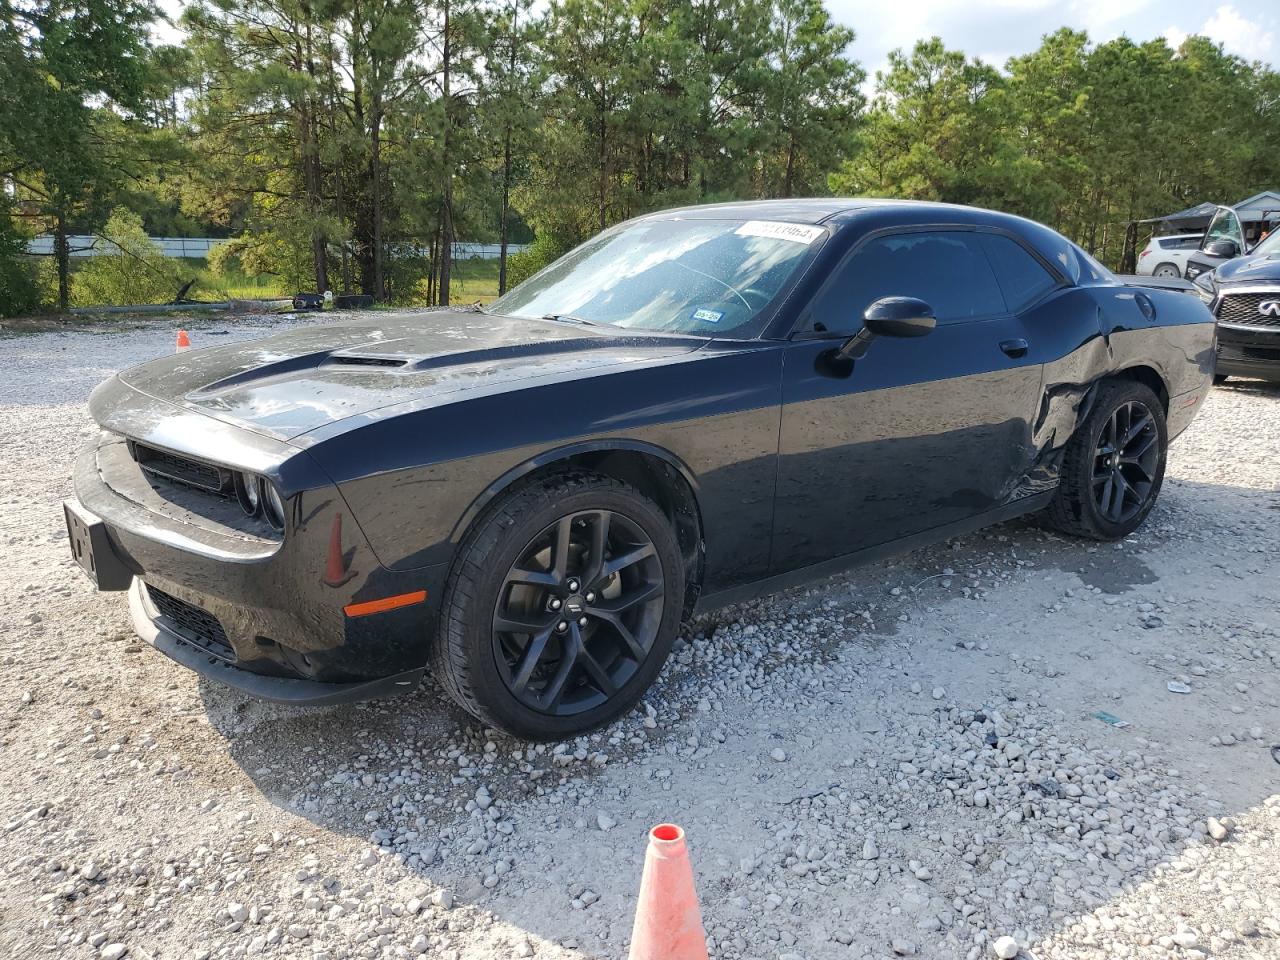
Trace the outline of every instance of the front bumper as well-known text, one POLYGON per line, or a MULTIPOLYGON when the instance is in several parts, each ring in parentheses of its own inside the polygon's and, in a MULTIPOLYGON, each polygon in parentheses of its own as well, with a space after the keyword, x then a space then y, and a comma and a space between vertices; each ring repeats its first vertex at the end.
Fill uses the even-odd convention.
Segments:
POLYGON ((324 479, 291 493, 285 534, 273 538, 234 526, 215 505, 208 508, 142 474, 122 450, 120 437, 107 434, 82 454, 76 464, 73 512, 101 522, 94 547, 110 554, 99 566, 121 575, 99 585, 106 590, 131 584, 130 606, 139 635, 177 662, 254 696, 286 702, 321 704, 361 699, 411 689, 424 673, 447 565, 392 572, 379 564, 338 490, 324 479), (347 606, 424 590, 427 601, 368 615, 349 616, 347 606), (167 611, 158 608, 156 596, 164 599, 167 611))
POLYGON ((143 581, 135 579, 129 593, 129 605, 135 629, 140 638, 177 663, 204 677, 259 699, 295 705, 325 706, 383 697, 411 691, 423 679, 424 667, 376 680, 345 683, 335 683, 260 674, 234 666, 203 651, 182 635, 172 622, 160 614, 148 598, 143 581))
POLYGON ((1218 345, 1217 350, 1216 371, 1217 375, 1251 377, 1280 382, 1280 328, 1253 328, 1219 322, 1217 332, 1218 345))

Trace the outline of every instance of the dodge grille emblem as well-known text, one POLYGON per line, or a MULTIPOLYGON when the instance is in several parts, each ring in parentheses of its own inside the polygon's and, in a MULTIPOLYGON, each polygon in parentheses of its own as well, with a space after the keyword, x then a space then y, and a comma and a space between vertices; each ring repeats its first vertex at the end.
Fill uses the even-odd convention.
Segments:
POLYGON ((1259 314, 1272 317, 1280 317, 1280 300, 1267 300, 1259 303, 1257 309, 1259 314))

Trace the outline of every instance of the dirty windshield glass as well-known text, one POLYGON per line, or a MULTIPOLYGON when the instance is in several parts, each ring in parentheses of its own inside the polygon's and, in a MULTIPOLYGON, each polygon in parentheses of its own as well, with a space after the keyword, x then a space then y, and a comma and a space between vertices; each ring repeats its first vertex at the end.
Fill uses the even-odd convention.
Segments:
POLYGON ((488 312, 531 318, 548 318, 641 330, 735 336, 751 335, 763 309, 775 298, 813 247, 827 234, 824 228, 808 224, 746 220, 670 219, 644 221, 611 229, 579 247, 488 306, 488 312))

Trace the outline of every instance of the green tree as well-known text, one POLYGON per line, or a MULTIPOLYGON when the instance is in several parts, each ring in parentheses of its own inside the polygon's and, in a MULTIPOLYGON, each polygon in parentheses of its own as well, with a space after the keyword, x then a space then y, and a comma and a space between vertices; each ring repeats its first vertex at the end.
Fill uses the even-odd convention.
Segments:
POLYGON ((31 312, 39 307, 40 295, 32 262, 25 254, 28 237, 16 226, 12 201, 0 191, 0 317, 11 317, 31 312))
POLYGON ((113 211, 101 233, 101 239, 109 244, 108 250, 86 259, 77 272, 73 302, 80 306, 149 304, 170 302, 174 299, 183 281, 184 269, 178 260, 164 256, 148 236, 138 215, 124 208, 118 208, 113 211))
POLYGON ((527 156, 533 147, 540 106, 541 55, 535 41, 545 25, 531 14, 532 0, 508 0, 493 9, 485 55, 488 79, 480 110, 483 127, 481 137, 490 141, 496 149, 500 146, 500 156, 491 159, 491 165, 496 165, 500 200, 498 231, 500 248, 498 292, 504 294, 508 285, 508 249, 512 215, 512 193, 518 175, 527 175, 527 156))
POLYGON ((275 237, 267 238, 266 247, 304 235, 308 242, 316 290, 329 290, 328 246, 333 228, 324 192, 320 140, 324 117, 321 66, 328 23, 308 0, 201 0, 188 8, 183 18, 203 81, 202 95, 195 100, 192 120, 203 162, 194 169, 188 203, 200 214, 228 223, 236 216, 246 217, 275 237), (269 209, 274 217, 287 217, 291 221, 278 232, 270 219, 260 215, 269 209))
POLYGON ((855 38, 852 29, 836 26, 820 0, 775 0, 769 61, 770 69, 759 122, 766 134, 766 144, 761 156, 760 191, 763 196, 787 197, 825 191, 827 173, 852 151, 859 111, 865 105, 858 88, 866 76, 859 66, 845 57, 845 51, 855 38))
POLYGON ((156 11, 148 0, 6 0, 0 4, 0 146, 0 175, 13 184, 17 198, 30 202, 54 233, 58 280, 58 305, 65 309, 71 296, 68 236, 74 226, 92 226, 99 223, 122 180, 139 176, 140 158, 135 146, 146 110, 147 36, 156 11))
POLYGON ((898 50, 890 53, 888 71, 877 74, 876 95, 859 138, 857 154, 829 179, 834 191, 855 195, 888 196, 996 206, 1009 179, 1014 152, 1008 141, 1003 99, 996 95, 1004 84, 998 70, 946 47, 937 37, 917 43, 909 56, 898 50))

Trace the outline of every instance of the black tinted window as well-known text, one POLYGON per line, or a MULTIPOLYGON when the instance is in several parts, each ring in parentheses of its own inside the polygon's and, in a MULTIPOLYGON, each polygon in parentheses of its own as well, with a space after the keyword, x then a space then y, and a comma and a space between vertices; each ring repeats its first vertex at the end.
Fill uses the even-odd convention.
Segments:
POLYGON ((991 234, 981 234, 982 242, 985 246, 1009 310, 1016 312, 1030 304, 1057 285, 1057 280, 1022 246, 1006 236, 991 234))
POLYGON ((939 322, 953 322, 1004 313, 1003 297, 982 246, 980 234, 965 232, 918 232, 884 236, 868 242, 847 262, 816 304, 814 320, 832 331, 858 328, 864 310, 876 300, 890 296, 916 297, 932 305, 939 322))

